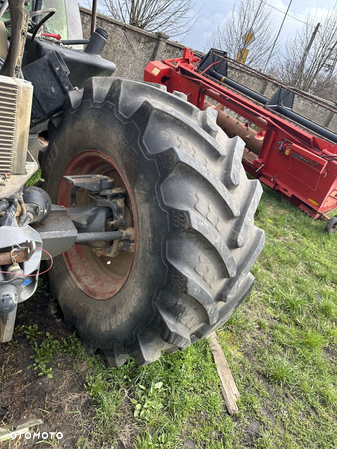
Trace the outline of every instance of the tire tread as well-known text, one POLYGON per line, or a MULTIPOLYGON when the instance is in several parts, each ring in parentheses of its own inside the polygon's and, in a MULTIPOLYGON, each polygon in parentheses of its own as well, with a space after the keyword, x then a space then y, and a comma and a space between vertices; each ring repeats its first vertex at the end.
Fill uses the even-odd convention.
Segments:
MULTIPOLYGON (((145 156, 155 161, 159 177, 156 189, 159 206, 168 213, 168 229, 162 249, 162 258, 167 267, 166 281, 153 304, 154 314, 148 323, 141 323, 135 328, 131 342, 112 342, 108 348, 98 341, 87 343, 92 353, 98 347, 103 350, 110 364, 117 367, 123 365, 130 355, 140 365, 145 365, 158 359, 162 351, 172 352, 185 348, 195 341, 207 335, 226 321, 237 306, 251 290, 254 280, 249 271, 264 246, 264 233, 253 225, 254 214, 262 192, 259 181, 247 181, 241 164, 244 142, 237 138, 229 139, 216 124, 217 112, 211 109, 201 111, 186 101, 186 96, 177 91, 171 94, 145 83, 115 78, 98 77, 87 80, 84 90, 71 92, 65 100, 65 111, 74 111, 89 104, 93 108, 109 108, 122 123, 135 123, 139 131, 138 143, 145 156), (153 146, 159 129, 165 130, 172 125, 172 136, 162 137, 161 146, 153 146), (178 259, 182 248, 190 248, 190 261, 178 259), (201 248, 207 249, 205 254, 201 252, 201 248), (175 134, 174 129, 181 129, 175 134), (189 195, 194 190, 196 195, 189 195)), ((71 322, 76 326, 76 319, 69 314, 71 322)))

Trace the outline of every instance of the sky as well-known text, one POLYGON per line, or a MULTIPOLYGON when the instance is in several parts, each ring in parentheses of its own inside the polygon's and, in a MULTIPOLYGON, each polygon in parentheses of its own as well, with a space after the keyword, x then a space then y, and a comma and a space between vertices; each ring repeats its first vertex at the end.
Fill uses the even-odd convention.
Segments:
MULTIPOLYGON (((183 43, 199 50, 207 50, 207 42, 212 30, 216 27, 219 22, 225 21, 226 16, 235 8, 235 0, 195 0, 195 10, 200 9, 199 18, 195 25, 194 29, 183 43)), ((288 37, 293 37, 300 28, 304 25, 303 23, 309 15, 317 23, 328 14, 329 10, 332 10, 336 4, 336 0, 322 0, 318 2, 317 0, 293 0, 288 14, 279 37, 279 43, 284 43, 288 37)), ((272 6, 271 12, 275 29, 279 28, 289 3, 289 1, 275 0, 264 0, 264 2, 272 6)))
MULTIPOLYGON (((199 12, 198 20, 188 37, 184 39, 181 43, 192 48, 203 51, 208 51, 208 40, 214 28, 220 23, 225 21, 226 17, 235 7, 239 0, 194 0, 195 3, 194 8, 195 12, 199 12)), ((322 18, 326 17, 329 11, 333 9, 337 4, 337 0, 293 0, 287 17, 284 24, 278 41, 281 45, 284 44, 288 37, 294 37, 296 33, 304 24, 304 22, 308 16, 318 23, 322 18)), ((280 26, 289 2, 288 0, 261 0, 272 6, 271 12, 276 31, 280 26)), ((88 5, 89 0, 82 0, 78 2, 85 6, 85 1, 88 5)), ((174 38, 171 40, 180 40, 174 38)))

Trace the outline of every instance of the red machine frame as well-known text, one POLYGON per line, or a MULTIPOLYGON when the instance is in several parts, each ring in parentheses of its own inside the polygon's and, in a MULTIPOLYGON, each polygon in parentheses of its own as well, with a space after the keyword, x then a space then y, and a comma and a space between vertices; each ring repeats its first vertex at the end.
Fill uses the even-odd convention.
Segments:
POLYGON ((245 153, 243 160, 244 167, 248 173, 257 178, 314 218, 328 219, 327 213, 337 208, 337 144, 325 139, 309 130, 294 123, 265 106, 259 104, 216 80, 204 75, 205 70, 200 73, 197 68, 200 58, 195 56, 190 49, 185 48, 182 58, 151 62, 145 67, 144 80, 166 85, 169 92, 177 91, 184 92, 190 102, 202 110, 206 96, 211 98, 258 127, 263 133, 263 142, 261 150, 254 160, 250 160, 245 153))

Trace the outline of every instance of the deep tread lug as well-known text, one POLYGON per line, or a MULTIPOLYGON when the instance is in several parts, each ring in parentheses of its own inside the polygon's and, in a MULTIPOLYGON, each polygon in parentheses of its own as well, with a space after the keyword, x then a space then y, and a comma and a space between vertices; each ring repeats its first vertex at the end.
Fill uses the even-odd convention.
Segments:
POLYGON ((173 91, 173 95, 174 95, 184 100, 185 101, 187 101, 187 95, 185 93, 178 91, 173 91))
POLYGON ((123 352, 118 346, 116 346, 112 349, 103 349, 103 351, 109 365, 110 366, 118 368, 124 365, 128 358, 128 355, 123 352))
POLYGON ((225 267, 226 277, 233 278, 236 274, 236 265, 233 257, 229 249, 221 237, 216 229, 211 223, 200 217, 195 213, 189 213, 190 221, 190 228, 197 232, 207 240, 217 252, 222 260, 225 267))
POLYGON ((245 142, 239 137, 237 136, 227 140, 226 146, 229 156, 225 160, 225 182, 228 187, 238 186, 240 182, 240 174, 243 170, 242 165, 242 159, 245 146, 245 142))
POLYGON ((96 352, 98 350, 98 346, 96 345, 88 344, 83 341, 83 342, 85 346, 86 350, 90 356, 93 356, 96 352))
POLYGON ((110 90, 113 85, 109 77, 92 77, 85 82, 83 96, 83 101, 88 100, 88 99, 97 105, 102 104, 105 100, 110 90))
POLYGON ((189 336, 189 330, 184 326, 177 321, 173 314, 166 310, 162 307, 158 305, 158 310, 160 315, 162 319, 161 333, 161 337, 168 343, 176 346, 179 348, 184 348, 190 345, 191 343, 189 336))
POLYGON ((205 110, 200 112, 201 123, 204 130, 214 138, 216 137, 219 131, 219 128, 216 122, 217 118, 217 113, 214 109, 210 108, 206 108, 205 110))
POLYGON ((164 90, 158 88, 154 88, 148 83, 144 83, 136 81, 132 81, 123 79, 121 82, 121 90, 119 98, 119 112, 128 118, 134 115, 138 109, 142 107, 143 103, 146 102, 150 104, 152 109, 162 110, 167 109, 171 111, 174 109, 189 118, 197 118, 199 109, 176 96, 168 93, 164 90), (154 95, 154 90, 157 94, 154 95))
POLYGON ((221 295, 224 301, 230 301, 234 297, 235 297, 239 288, 241 281, 246 278, 246 277, 262 250, 264 246, 265 242, 265 235, 263 230, 257 228, 256 230, 255 237, 251 246, 251 248, 247 248, 247 252, 243 258, 239 263, 236 277, 229 280, 223 290, 221 295))
POLYGON ((218 309, 213 299, 209 293, 201 285, 191 278, 187 280, 187 294, 195 298, 198 303, 203 306, 203 307, 207 313, 208 317, 208 324, 212 325, 217 322, 219 316, 218 309))
MULTIPOLYGON (((232 218, 239 216, 239 210, 229 190, 223 185, 219 179, 210 172, 199 162, 196 159, 177 148, 170 148, 160 154, 159 157, 161 167, 166 175, 174 176, 173 169, 180 163, 182 163, 191 169, 192 169, 201 177, 207 180, 208 184, 213 187, 213 188, 222 199, 226 208, 227 208, 230 213, 232 218)), ((164 187, 166 182, 164 181, 161 188, 164 198, 164 203, 168 206, 175 207, 170 201, 170 195, 165 195, 164 187)))
POLYGON ((130 354, 135 360, 138 365, 142 366, 150 364, 159 359, 162 351, 167 349, 171 346, 164 341, 161 337, 157 336, 152 328, 152 327, 141 329, 141 331, 137 334, 137 339, 136 343, 131 346, 130 354))
POLYGON ((244 208, 241 212, 241 214, 237 221, 234 232, 236 233, 235 242, 236 246, 240 248, 243 247, 247 239, 248 233, 252 226, 255 212, 258 205, 263 192, 262 186, 258 180, 250 180, 249 186, 248 197, 246 200, 244 208))

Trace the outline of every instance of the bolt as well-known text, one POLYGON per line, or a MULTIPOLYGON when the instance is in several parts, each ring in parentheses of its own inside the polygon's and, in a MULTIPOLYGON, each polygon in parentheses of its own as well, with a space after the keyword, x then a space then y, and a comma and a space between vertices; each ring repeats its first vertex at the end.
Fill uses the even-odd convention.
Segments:
POLYGON ((114 226, 118 226, 118 220, 114 219, 115 220, 109 221, 108 220, 107 225, 110 227, 114 226))

